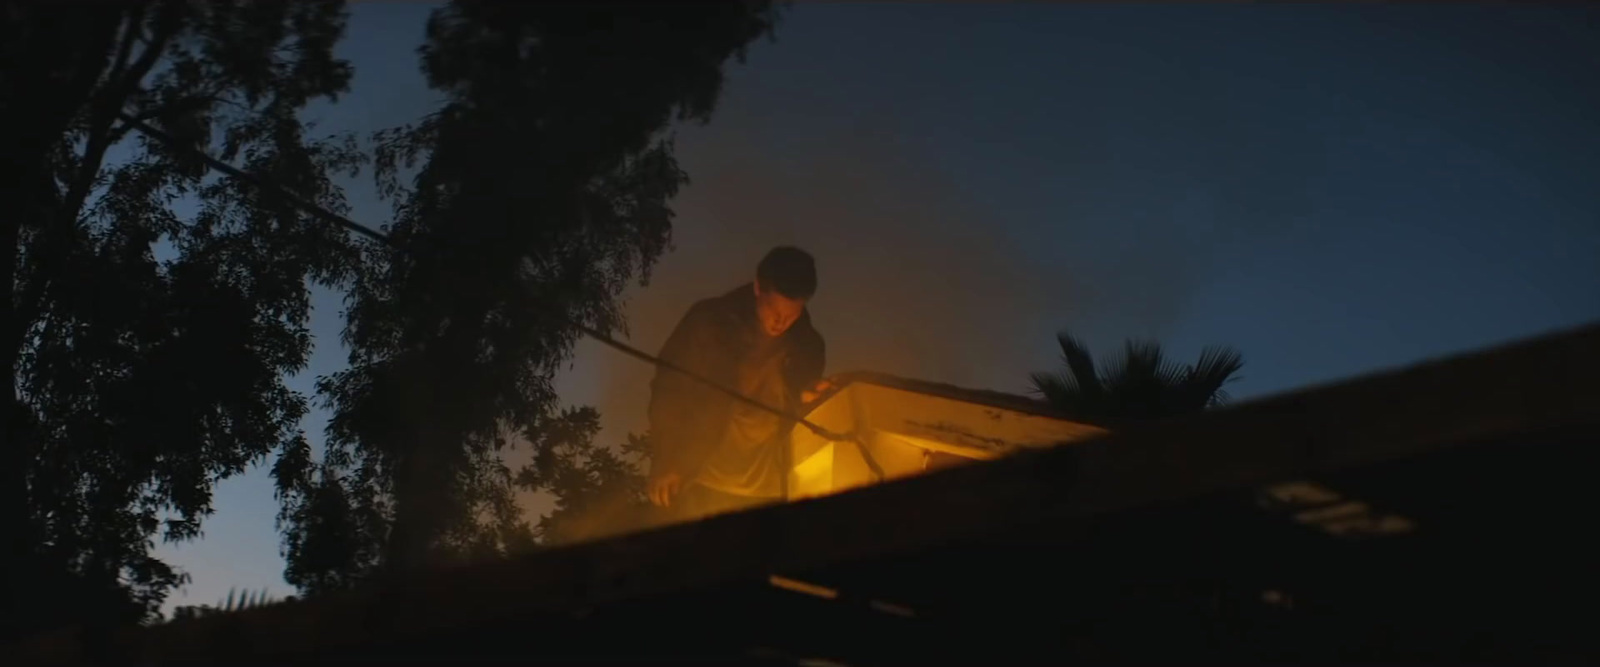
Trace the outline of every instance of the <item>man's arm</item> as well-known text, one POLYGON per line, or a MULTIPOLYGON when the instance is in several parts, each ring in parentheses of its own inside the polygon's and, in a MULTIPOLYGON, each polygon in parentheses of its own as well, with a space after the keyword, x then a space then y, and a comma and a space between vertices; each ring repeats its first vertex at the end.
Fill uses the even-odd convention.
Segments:
POLYGON ((819 332, 809 327, 797 341, 790 359, 789 379, 792 391, 797 393, 802 403, 808 403, 815 398, 815 394, 826 389, 822 383, 826 358, 824 341, 819 332))
MULTIPOLYGON (((696 441, 702 437, 705 413, 714 403, 707 398, 710 390, 697 380, 667 368, 658 367, 652 381, 648 416, 652 438, 652 475, 657 476, 673 471, 686 479, 693 474, 694 449, 704 444, 696 441)), ((704 304, 696 304, 685 314, 658 354, 661 359, 702 376, 708 374, 710 354, 714 353, 716 344, 710 313, 704 304)))

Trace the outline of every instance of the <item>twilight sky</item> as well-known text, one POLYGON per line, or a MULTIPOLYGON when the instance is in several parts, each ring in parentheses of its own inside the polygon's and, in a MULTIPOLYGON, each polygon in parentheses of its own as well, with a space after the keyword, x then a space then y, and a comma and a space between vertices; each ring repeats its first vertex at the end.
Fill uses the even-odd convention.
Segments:
MULTIPOLYGON (((1112 351, 1125 336, 1154 337, 1183 359, 1214 342, 1236 346, 1248 362, 1233 396, 1245 399, 1600 320, 1600 85, 1600 8, 1573 5, 1351 6, 800 3, 732 76, 712 123, 678 129, 679 156, 693 181, 677 202, 676 249, 662 259, 648 284, 629 293, 630 340, 653 352, 689 303, 747 281, 767 247, 794 242, 818 255, 821 286, 812 313, 829 344, 829 372, 864 369, 1022 393, 1028 372, 1055 365, 1054 331, 1067 326, 1099 351, 1112 351)), ((328 132, 377 130, 414 120, 434 108, 414 58, 430 3, 355 2, 342 54, 357 67, 352 93, 307 115, 328 132)), ((286 594, 268 464, 220 486, 204 540, 157 550, 194 577, 167 605, 213 603, 234 586, 286 594)), ((597 345, 583 344, 562 381, 566 401, 600 406, 610 441, 641 428, 648 368, 597 345)), ((318 342, 310 368, 294 381, 302 391, 342 365, 338 296, 322 293, 312 326, 318 342)), ((376 226, 389 213, 364 179, 350 183, 355 219, 376 226)), ((316 410, 304 425, 318 443, 327 413, 316 410)))

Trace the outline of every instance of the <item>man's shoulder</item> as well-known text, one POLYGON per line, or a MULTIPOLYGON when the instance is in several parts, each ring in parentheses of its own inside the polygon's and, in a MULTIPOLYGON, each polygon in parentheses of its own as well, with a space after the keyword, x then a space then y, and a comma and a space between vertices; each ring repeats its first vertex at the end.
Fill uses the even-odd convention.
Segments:
POLYGON ((684 322, 707 325, 723 325, 739 315, 741 303, 738 298, 739 294, 735 291, 721 295, 705 298, 695 302, 690 306, 683 318, 684 322))
POLYGON ((808 311, 803 317, 796 321, 789 333, 789 337, 796 345, 804 347, 820 347, 824 343, 822 334, 813 324, 808 311))

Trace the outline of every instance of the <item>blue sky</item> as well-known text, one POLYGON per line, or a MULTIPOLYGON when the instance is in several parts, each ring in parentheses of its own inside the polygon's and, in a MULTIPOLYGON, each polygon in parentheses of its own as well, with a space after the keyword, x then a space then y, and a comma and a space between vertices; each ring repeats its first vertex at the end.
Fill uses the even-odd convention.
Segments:
MULTIPOLYGON (((813 315, 829 343, 830 371, 868 369, 1001 390, 1025 391, 1027 373, 1055 364, 1054 331, 1065 326, 1107 352, 1128 336, 1155 337, 1182 358, 1218 342, 1241 349, 1248 365, 1231 392, 1244 399, 1600 320, 1600 135, 1600 11, 1579 5, 1350 6, 800 3, 732 74, 722 105, 710 124, 677 129, 678 153, 693 181, 677 202, 676 249, 661 260, 649 284, 629 293, 630 339, 654 349, 687 304, 745 281, 762 251, 778 243, 798 243, 817 254, 822 275, 813 315)), ((342 54, 357 66, 352 94, 307 113, 325 130, 367 132, 414 120, 436 103, 417 72, 414 54, 430 4, 356 3, 342 54)), ((159 549, 194 577, 169 605, 213 602, 235 586, 285 593, 270 482, 263 469, 222 483, 203 541, 159 549)), ((601 406, 610 439, 640 428, 648 369, 597 346, 582 343, 561 383, 567 401, 601 406)), ((338 297, 319 293, 313 329, 319 346, 298 387, 340 367, 338 297)), ((377 225, 388 215, 365 179, 350 183, 355 218, 377 225)), ((316 412, 305 425, 317 441, 326 413, 316 412)))

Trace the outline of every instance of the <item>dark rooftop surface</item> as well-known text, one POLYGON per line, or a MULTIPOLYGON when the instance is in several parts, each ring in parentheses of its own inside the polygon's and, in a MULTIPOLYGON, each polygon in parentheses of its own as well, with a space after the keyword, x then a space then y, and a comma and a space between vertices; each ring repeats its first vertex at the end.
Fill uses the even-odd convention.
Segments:
POLYGON ((67 635, 28 647, 22 656, 72 658, 90 651, 115 662, 286 660, 317 658, 714 659, 780 664, 820 658, 843 664, 944 661, 1351 660, 1598 660, 1583 610, 1598 591, 1590 477, 1600 459, 1600 325, 1261 400, 1066 447, 1033 452, 823 497, 552 550, 525 558, 425 574, 327 598, 127 632, 94 644, 67 635), (802 586, 774 586, 773 575, 800 582, 802 586))

